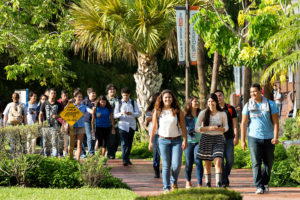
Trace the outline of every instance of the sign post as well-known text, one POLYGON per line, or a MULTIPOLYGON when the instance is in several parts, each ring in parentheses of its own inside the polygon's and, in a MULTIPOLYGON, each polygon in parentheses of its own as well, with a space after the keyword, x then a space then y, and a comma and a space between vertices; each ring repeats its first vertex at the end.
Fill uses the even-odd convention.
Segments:
POLYGON ((189 0, 186 0, 185 6, 176 6, 176 19, 177 37, 178 53, 178 57, 179 65, 184 65, 185 63, 185 98, 187 102, 189 96, 190 90, 190 84, 189 86, 190 78, 190 65, 197 65, 197 50, 198 36, 196 32, 193 27, 194 23, 189 24, 189 20, 198 12, 199 7, 197 6, 189 6, 189 0))
POLYGON ((73 127, 76 122, 83 116, 83 114, 73 103, 69 103, 60 114, 60 115, 70 126, 70 131, 69 135, 70 139, 70 148, 69 153, 70 159, 73 159, 74 141, 73 139, 74 137, 74 129, 73 127))

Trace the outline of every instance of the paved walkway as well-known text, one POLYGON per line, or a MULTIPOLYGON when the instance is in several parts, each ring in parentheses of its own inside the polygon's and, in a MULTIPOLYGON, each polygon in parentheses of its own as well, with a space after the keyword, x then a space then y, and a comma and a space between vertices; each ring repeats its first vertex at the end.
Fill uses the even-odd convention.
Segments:
MULTIPOLYGON (((154 174, 152 165, 152 161, 136 159, 137 160, 132 160, 133 165, 131 166, 124 167, 121 160, 118 159, 114 160, 109 160, 108 163, 109 166, 113 166, 112 173, 115 176, 121 178, 125 182, 131 187, 133 191, 142 196, 151 195, 156 195, 162 193, 162 179, 157 179, 153 178, 154 174)), ((270 193, 261 195, 254 194, 256 188, 253 185, 252 173, 251 170, 243 169, 236 169, 232 171, 230 178, 231 184, 230 189, 241 192, 244 200, 255 200, 264 199, 277 200, 292 199, 296 199, 300 200, 300 188, 290 187, 278 187, 270 188, 270 193)), ((181 170, 178 184, 179 188, 185 188, 184 165, 181 170)), ((192 185, 196 186, 196 175, 193 169, 192 181, 192 185)), ((214 176, 213 177, 212 184, 214 187, 215 183, 214 176)))

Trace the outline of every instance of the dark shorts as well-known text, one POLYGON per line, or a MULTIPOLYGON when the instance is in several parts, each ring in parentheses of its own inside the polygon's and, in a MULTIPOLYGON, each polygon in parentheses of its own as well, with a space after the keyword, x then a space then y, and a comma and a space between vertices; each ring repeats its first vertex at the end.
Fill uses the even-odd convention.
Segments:
POLYGON ((102 127, 96 127, 96 130, 95 137, 98 141, 98 145, 100 148, 100 146, 105 148, 107 147, 109 135, 111 131, 111 127, 104 128, 102 127))

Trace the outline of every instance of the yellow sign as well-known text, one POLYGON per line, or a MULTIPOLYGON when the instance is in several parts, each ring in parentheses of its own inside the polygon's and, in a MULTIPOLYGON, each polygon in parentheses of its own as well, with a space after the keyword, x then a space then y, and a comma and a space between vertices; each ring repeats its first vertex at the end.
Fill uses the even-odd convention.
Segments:
POLYGON ((61 117, 71 126, 73 126, 83 115, 83 114, 73 103, 69 103, 60 114, 60 118, 61 117))

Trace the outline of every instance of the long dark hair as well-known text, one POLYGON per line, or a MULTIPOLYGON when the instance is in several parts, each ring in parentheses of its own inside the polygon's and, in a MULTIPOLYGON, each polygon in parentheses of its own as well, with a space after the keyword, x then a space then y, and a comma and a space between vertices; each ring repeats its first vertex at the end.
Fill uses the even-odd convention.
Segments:
POLYGON ((163 100, 163 96, 166 94, 170 94, 172 97, 172 101, 171 106, 170 106, 174 117, 180 110, 180 108, 179 103, 175 96, 171 90, 165 89, 167 90, 163 90, 158 97, 155 104, 155 110, 157 110, 158 114, 159 117, 161 113, 164 106, 163 100))
MULTIPOLYGON (((188 99, 188 100, 184 108, 184 116, 192 116, 192 101, 196 99, 200 99, 198 97, 194 96, 190 96, 188 99)), ((201 110, 199 109, 201 108, 197 108, 197 113, 196 111, 197 115, 198 115, 201 110)))
POLYGON ((109 109, 110 110, 112 110, 112 107, 106 97, 101 95, 101 97, 100 95, 96 102, 96 107, 100 107, 100 100, 102 100, 106 101, 106 103, 105 107, 109 109))
MULTIPOLYGON (((211 98, 212 99, 216 102, 216 108, 218 111, 222 111, 222 110, 219 104, 217 95, 213 93, 212 93, 208 96, 207 101, 211 98)), ((205 111, 204 126, 209 126, 210 118, 210 114, 211 112, 208 106, 207 109, 205 111)))
POLYGON ((151 101, 146 111, 147 112, 152 112, 154 108, 155 104, 155 103, 157 99, 160 94, 161 93, 155 93, 152 97, 151 101))

